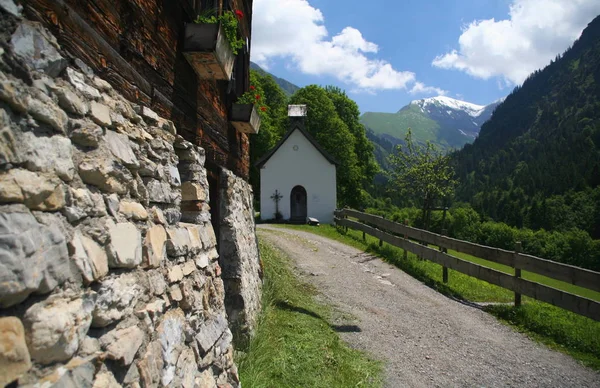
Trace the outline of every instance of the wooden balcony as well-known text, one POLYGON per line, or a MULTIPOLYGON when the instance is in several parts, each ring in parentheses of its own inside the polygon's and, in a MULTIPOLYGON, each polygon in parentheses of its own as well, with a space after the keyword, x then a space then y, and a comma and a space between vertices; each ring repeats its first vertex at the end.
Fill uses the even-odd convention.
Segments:
POLYGON ((187 23, 185 26, 185 32, 183 50, 184 55, 187 60, 201 79, 230 80, 234 65, 235 57, 225 36, 222 28, 220 24, 203 24, 187 23))
POLYGON ((230 121, 237 131, 249 134, 257 134, 260 127, 260 118, 254 104, 233 104, 229 117, 230 121))

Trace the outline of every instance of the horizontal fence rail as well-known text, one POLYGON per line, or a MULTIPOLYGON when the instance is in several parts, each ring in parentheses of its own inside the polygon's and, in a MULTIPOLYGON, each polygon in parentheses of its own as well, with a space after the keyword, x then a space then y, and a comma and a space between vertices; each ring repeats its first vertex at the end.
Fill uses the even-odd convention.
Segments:
POLYGON ((593 271, 524 254, 476 244, 425 231, 390 221, 381 217, 348 209, 335 211, 336 225, 361 231, 389 244, 409 251, 424 259, 437 263, 443 266, 515 292, 515 301, 520 300, 520 295, 524 295, 600 321, 600 303, 593 300, 520 278, 520 270, 524 270, 562 281, 595 291, 600 291, 600 273, 593 271), (447 249, 471 255, 486 260, 506 265, 515 269, 516 276, 464 260, 446 253, 447 249), (437 246, 444 251, 431 248, 408 240, 413 239, 437 246), (349 216, 359 221, 347 219, 349 216))

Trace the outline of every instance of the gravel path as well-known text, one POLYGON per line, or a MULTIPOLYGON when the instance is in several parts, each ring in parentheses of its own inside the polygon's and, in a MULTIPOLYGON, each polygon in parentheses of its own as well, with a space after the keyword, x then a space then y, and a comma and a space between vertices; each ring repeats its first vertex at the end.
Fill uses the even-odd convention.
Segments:
POLYGON ((424 285, 397 268, 354 248, 323 237, 304 232, 288 230, 266 225, 259 225, 259 235, 281 249, 293 259, 303 276, 316 286, 327 300, 341 312, 332 324, 339 325, 357 325, 359 330, 339 333, 352 347, 367 351, 386 365, 386 387, 600 387, 600 374, 582 366, 568 356, 551 350, 502 324, 489 314, 450 299, 424 285))

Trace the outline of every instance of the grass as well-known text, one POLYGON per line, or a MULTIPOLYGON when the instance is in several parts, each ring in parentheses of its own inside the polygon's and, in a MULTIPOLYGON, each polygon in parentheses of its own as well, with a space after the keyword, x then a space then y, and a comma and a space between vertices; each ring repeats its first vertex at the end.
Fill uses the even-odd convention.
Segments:
MULTIPOLYGON (((517 308, 506 305, 493 305, 486 307, 486 310, 501 320, 554 349, 565 352, 590 367, 600 371, 600 322, 593 320, 527 297, 523 297, 523 305, 517 308)), ((449 269, 449 282, 445 285, 442 280, 442 267, 437 264, 419 259, 410 252, 405 260, 403 250, 384 243, 383 247, 379 247, 379 240, 366 234, 366 242, 362 238, 362 232, 351 230, 347 232, 329 225, 314 227, 303 225, 284 225, 285 228, 310 232, 330 238, 376 255, 440 292, 460 299, 475 302, 489 302, 508 303, 513 301, 515 294, 505 289, 449 269)), ((599 293, 529 272, 523 271, 524 278, 600 301, 599 293)), ((512 273, 510 267, 449 250, 449 254, 508 273, 512 273)))
POLYGON ((341 340, 334 327, 329 323, 333 312, 332 308, 316 300, 316 290, 311 286, 300 281, 292 271, 289 259, 283 253, 264 241, 259 237, 259 245, 265 273, 263 289, 263 309, 256 334, 241 356, 237 357, 241 381, 244 387, 262 388, 281 387, 381 387, 381 365, 361 352, 350 348, 341 340))

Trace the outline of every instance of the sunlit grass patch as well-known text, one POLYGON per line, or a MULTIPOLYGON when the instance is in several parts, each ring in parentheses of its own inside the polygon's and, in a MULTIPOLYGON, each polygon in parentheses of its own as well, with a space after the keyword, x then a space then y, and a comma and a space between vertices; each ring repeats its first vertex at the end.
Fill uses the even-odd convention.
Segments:
POLYGON ((334 327, 330 324, 332 311, 330 307, 315 300, 316 291, 313 287, 300 281, 292 272, 290 261, 283 253, 264 241, 259 237, 259 243, 265 274, 263 290, 263 310, 256 334, 243 354, 237 358, 243 387, 376 387, 381 386, 381 365, 362 352, 349 348, 340 338, 334 327))

